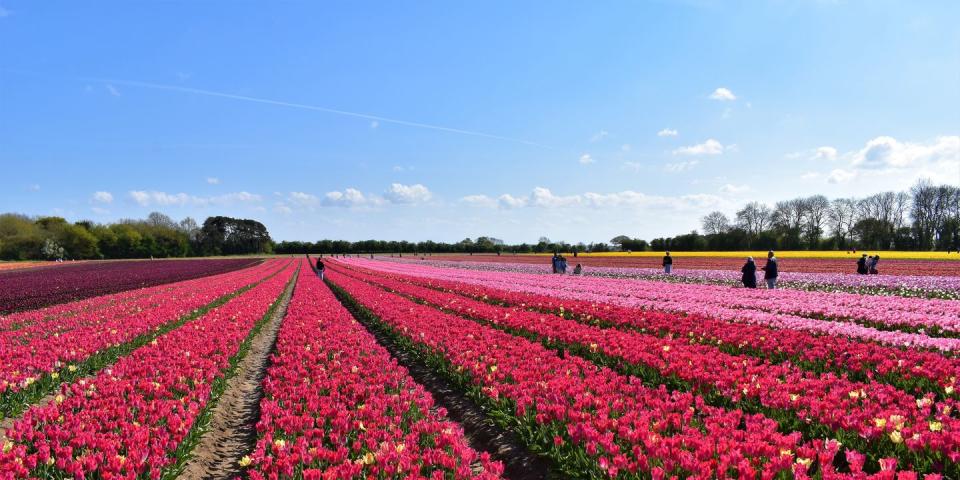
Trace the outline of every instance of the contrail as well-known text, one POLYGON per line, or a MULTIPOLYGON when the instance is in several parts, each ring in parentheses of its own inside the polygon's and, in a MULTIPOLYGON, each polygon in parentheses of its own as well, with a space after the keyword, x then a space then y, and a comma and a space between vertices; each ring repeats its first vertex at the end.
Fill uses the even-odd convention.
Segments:
POLYGON ((126 80, 99 78, 80 78, 80 80, 101 83, 154 89, 229 99, 264 104, 322 112, 406 126, 506 141, 555 150, 553 147, 526 140, 486 133, 398 119, 369 114, 348 111, 312 105, 248 96, 180 86, 126 80))

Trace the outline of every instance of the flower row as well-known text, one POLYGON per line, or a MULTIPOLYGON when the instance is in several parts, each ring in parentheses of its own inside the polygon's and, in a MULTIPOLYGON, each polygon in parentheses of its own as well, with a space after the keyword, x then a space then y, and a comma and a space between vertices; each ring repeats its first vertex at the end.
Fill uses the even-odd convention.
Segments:
MULTIPOLYGON (((786 290, 772 291, 764 290, 752 291, 705 285, 689 285, 633 280, 618 280, 573 276, 536 275, 504 272, 494 275, 475 271, 456 269, 443 269, 417 265, 402 265, 348 258, 346 262, 385 271, 406 273, 431 278, 450 279, 504 289, 551 295, 558 297, 641 308, 709 316, 736 323, 764 325, 779 329, 801 330, 819 334, 837 335, 896 346, 925 348, 952 351, 960 348, 960 339, 932 337, 924 334, 882 330, 853 322, 826 320, 765 311, 760 308, 764 305, 777 303, 786 290), (740 308, 731 308, 727 304, 738 304, 740 308), (749 302, 742 299, 749 294, 749 302)), ((830 302, 830 294, 815 292, 793 291, 794 297, 790 303, 801 307, 805 303, 825 304, 830 302)), ((886 312, 891 324, 903 312, 886 312)), ((896 297, 904 301, 933 301, 896 297)))
MULTIPOLYGON (((540 345, 457 316, 441 313, 332 270, 328 277, 397 334, 417 346, 424 355, 436 357, 445 364, 447 371, 462 375, 475 391, 527 434, 525 438, 550 455, 564 469, 577 475, 634 478, 641 475, 663 478, 675 475, 691 478, 772 478, 779 473, 805 478, 815 472, 830 478, 840 478, 832 464, 841 447, 836 441, 801 442, 799 433, 781 434, 775 422, 760 415, 747 415, 739 411, 711 407, 694 394, 646 388, 636 379, 628 378, 575 356, 563 356, 540 345)), ((858 468, 864 464, 864 455, 848 448, 844 453, 851 465, 850 478, 867 478, 858 468)), ((885 458, 881 464, 883 478, 893 478, 897 460, 885 458)), ((927 478, 940 478, 934 473, 927 478)))
POLYGON ((808 332, 786 329, 776 329, 762 325, 736 324, 702 315, 680 316, 655 310, 632 308, 614 304, 557 297, 553 291, 543 289, 543 293, 531 293, 475 283, 418 276, 414 270, 408 275, 364 268, 351 264, 349 268, 385 276, 393 275, 418 285, 445 290, 480 299, 541 311, 556 312, 589 324, 600 324, 664 336, 684 336, 693 342, 715 345, 725 352, 758 356, 773 361, 787 361, 817 373, 831 372, 844 374, 863 381, 874 380, 892 384, 906 391, 933 392, 941 396, 954 394, 960 371, 960 360, 932 352, 899 348, 867 342, 857 342, 841 336, 815 335, 808 332))
POLYGON ((176 461, 174 453, 206 406, 216 381, 221 381, 234 356, 251 331, 275 303, 293 273, 293 265, 288 265, 283 271, 193 321, 162 336, 94 376, 62 387, 60 393, 48 404, 31 408, 7 432, 0 459, 0 478, 83 478, 93 476, 100 478, 141 477, 159 478, 164 469, 176 461))
MULTIPOLYGON (((650 270, 634 274, 631 269, 588 269, 588 276, 596 280, 590 283, 602 290, 623 290, 626 284, 640 296, 655 286, 678 301, 683 301, 705 292, 718 299, 717 303, 735 309, 745 309, 807 317, 858 321, 882 327, 887 326, 911 330, 926 329, 941 330, 955 333, 960 332, 960 301, 935 298, 905 298, 901 296, 873 296, 836 291, 832 283, 820 283, 810 279, 798 279, 785 272, 780 280, 788 286, 808 287, 814 282, 831 292, 812 292, 790 289, 781 289, 774 291, 746 289, 732 289, 722 281, 720 275, 725 275, 739 284, 740 273, 705 270, 701 271, 677 270, 666 276, 661 270, 650 270), (677 279, 695 280, 685 282, 677 279)), ((420 262, 419 265, 443 267, 454 265, 460 269, 531 274, 547 274, 551 269, 543 265, 473 263, 469 262, 420 262)), ((907 281, 901 277, 848 275, 835 277, 855 279, 838 286, 877 284, 866 279, 882 279, 893 292, 905 288, 912 290, 919 287, 902 287, 907 281)), ((957 290, 960 295, 960 278, 949 278, 957 290)), ((933 288, 934 293, 941 291, 943 287, 933 288)), ((916 277, 922 280, 936 277, 916 277)))
POLYGON ((253 456, 241 460, 253 479, 292 477, 297 470, 306 478, 329 478, 428 477, 439 474, 446 478, 498 479, 502 467, 468 447, 460 426, 445 419, 443 409, 435 410, 431 396, 409 376, 336 299, 331 291, 307 268, 302 268, 279 335, 271 366, 263 382, 264 391, 257 428, 259 436, 253 456), (471 471, 472 463, 481 466, 479 473, 471 471))
POLYGON ((252 259, 192 259, 188 260, 150 260, 95 262, 83 262, 62 266, 55 269, 46 268, 18 270, 3 273, 0 277, 0 313, 25 310, 138 288, 191 279, 235 270, 252 265, 259 261, 252 259))
POLYGON ((211 279, 193 280, 173 285, 173 290, 163 289, 159 295, 142 296, 130 302, 115 302, 109 297, 99 297, 100 301, 111 306, 101 309, 94 309, 51 321, 34 322, 19 329, 0 332, 0 395, 18 391, 29 386, 43 375, 52 373, 80 361, 106 348, 124 343, 183 316, 278 270, 285 261, 274 260, 253 268, 222 274, 211 279))
POLYGON ((831 374, 819 375, 804 371, 789 364, 772 364, 762 359, 726 354, 711 346, 691 344, 687 337, 661 338, 636 332, 599 328, 548 314, 531 312, 520 308, 506 308, 386 278, 356 274, 363 281, 380 285, 444 309, 521 332, 528 332, 545 341, 566 346, 572 349, 626 361, 640 375, 646 374, 656 383, 673 377, 697 391, 713 392, 735 403, 745 400, 798 419, 784 418, 786 424, 813 420, 833 431, 842 430, 852 433, 843 442, 851 445, 863 437, 872 443, 871 451, 879 456, 895 456, 901 443, 908 448, 912 465, 943 470, 945 461, 954 464, 960 460, 960 421, 952 416, 959 404, 952 399, 937 403, 931 395, 917 399, 888 385, 854 382, 831 374))

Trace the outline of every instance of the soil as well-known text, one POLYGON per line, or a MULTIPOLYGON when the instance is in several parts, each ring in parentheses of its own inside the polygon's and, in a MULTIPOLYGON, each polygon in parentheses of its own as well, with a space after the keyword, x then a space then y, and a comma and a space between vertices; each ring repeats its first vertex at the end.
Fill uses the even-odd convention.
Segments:
POLYGON ((228 380, 226 389, 214 407, 208 429, 192 452, 179 478, 184 480, 236 478, 244 473, 239 465, 240 458, 252 452, 256 442, 256 425, 260 416, 260 402, 263 396, 262 384, 276 343, 277 337, 293 291, 293 286, 285 292, 280 304, 268 322, 255 337, 247 354, 240 362, 237 374, 228 380))

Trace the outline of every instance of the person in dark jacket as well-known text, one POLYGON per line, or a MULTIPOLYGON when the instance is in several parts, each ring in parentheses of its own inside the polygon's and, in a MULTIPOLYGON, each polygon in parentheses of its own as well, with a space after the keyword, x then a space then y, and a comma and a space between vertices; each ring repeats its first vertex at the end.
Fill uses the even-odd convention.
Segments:
POLYGON ((877 266, 879 262, 879 255, 874 255, 869 265, 869 274, 878 274, 877 266))
POLYGON ((557 273, 559 272, 559 255, 555 252, 552 258, 552 273, 556 274, 557 273))
POLYGON ((669 251, 666 251, 664 256, 662 260, 662 265, 664 269, 664 273, 671 274, 673 261, 669 251))
POLYGON ((568 267, 567 260, 565 257, 561 256, 559 258, 558 269, 559 273, 563 274, 567 274, 566 273, 568 267))
POLYGON ((325 266, 322 261, 323 260, 318 259, 316 263, 316 270, 317 274, 321 281, 325 280, 324 279, 324 274, 325 266))
POLYGON ((863 254, 857 262, 857 274, 863 275, 868 273, 867 260, 867 255, 863 254))
POLYGON ((776 289, 776 285, 778 276, 778 261, 771 249, 768 253, 767 262, 763 268, 765 273, 764 276, 768 289, 776 289))
POLYGON ((583 264, 577 263, 573 271, 573 275, 581 275, 583 270, 582 265, 583 264))
POLYGON ((742 275, 742 282, 745 288, 757 288, 756 277, 756 272, 757 268, 755 263, 753 257, 747 257, 746 263, 744 265, 741 269, 742 275))

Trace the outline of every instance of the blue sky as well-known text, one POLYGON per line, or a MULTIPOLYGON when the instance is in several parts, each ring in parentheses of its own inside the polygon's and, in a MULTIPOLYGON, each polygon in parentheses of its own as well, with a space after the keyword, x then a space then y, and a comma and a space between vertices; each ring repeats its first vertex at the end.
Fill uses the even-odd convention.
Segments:
POLYGON ((64 1, 0 0, 0 165, 5 173, 0 210, 107 222, 159 210, 177 219, 221 214, 261 219, 276 239, 363 238, 456 240, 485 234, 518 243, 544 236, 565 241, 604 241, 620 233, 647 238, 697 229, 701 215, 717 209, 731 214, 747 200, 770 202, 799 195, 864 196, 884 189, 906 189, 920 177, 960 185, 960 2, 814 1, 447 2, 64 1))

